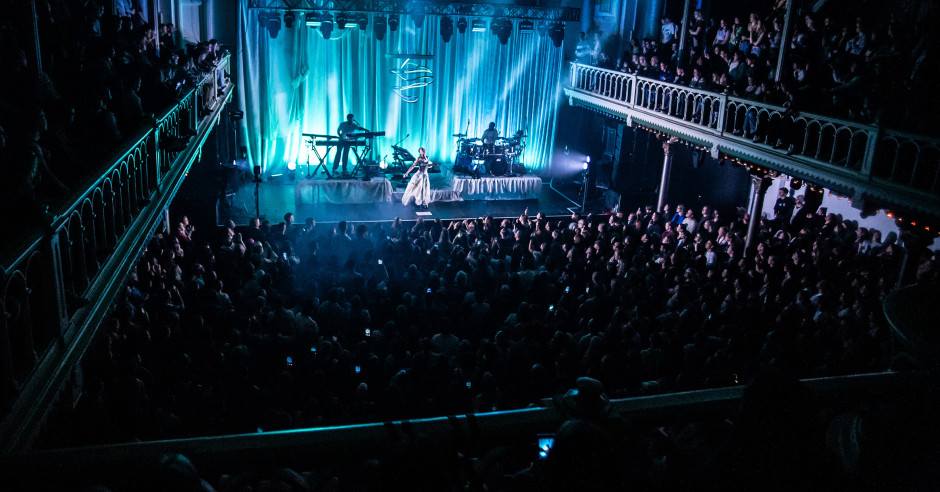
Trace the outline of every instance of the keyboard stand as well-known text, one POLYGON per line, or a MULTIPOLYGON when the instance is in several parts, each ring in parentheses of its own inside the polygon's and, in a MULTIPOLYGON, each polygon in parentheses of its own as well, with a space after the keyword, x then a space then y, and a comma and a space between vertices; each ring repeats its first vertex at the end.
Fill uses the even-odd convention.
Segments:
POLYGON ((329 171, 326 161, 333 147, 334 146, 327 146, 322 156, 315 144, 311 144, 311 148, 318 159, 318 163, 315 167, 313 172, 311 175, 309 165, 310 165, 309 152, 307 158, 307 178, 315 177, 321 170, 327 177, 327 179, 332 179, 332 176, 329 171))
POLYGON ((352 151, 356 158, 356 165, 350 174, 354 177, 359 176, 365 178, 366 176, 366 172, 362 170, 362 165, 368 160, 367 157, 371 155, 372 143, 371 137, 370 139, 366 139, 366 144, 363 148, 362 152, 357 151, 357 147, 352 147, 352 151))

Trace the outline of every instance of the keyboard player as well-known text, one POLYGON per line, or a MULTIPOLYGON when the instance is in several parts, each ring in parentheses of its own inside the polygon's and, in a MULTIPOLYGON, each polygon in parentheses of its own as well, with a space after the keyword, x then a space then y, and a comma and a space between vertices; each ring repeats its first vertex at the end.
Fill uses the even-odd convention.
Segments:
POLYGON ((350 136, 357 130, 366 130, 359 126, 355 121, 354 115, 351 113, 346 116, 346 120, 339 125, 337 132, 339 139, 334 160, 332 171, 335 173, 341 162, 343 175, 347 174, 348 153, 357 139, 355 136, 350 136))

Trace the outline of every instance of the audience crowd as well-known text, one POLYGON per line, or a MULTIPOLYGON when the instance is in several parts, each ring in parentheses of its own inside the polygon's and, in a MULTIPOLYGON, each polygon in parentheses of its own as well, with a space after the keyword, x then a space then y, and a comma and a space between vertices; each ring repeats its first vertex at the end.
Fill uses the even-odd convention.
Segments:
MULTIPOLYGON (((126 289, 84 360, 85 394, 57 439, 69 445, 283 430, 522 408, 575 387, 602 388, 613 398, 744 384, 768 370, 795 379, 883 370, 889 365, 890 336, 879 305, 896 282, 903 251, 893 233, 886 238, 835 215, 811 211, 781 188, 773 217, 760 219, 755 246, 745 255, 746 215, 728 217, 705 205, 700 212, 680 205, 656 210, 648 206, 634 213, 551 219, 538 215, 507 219, 443 220, 323 227, 310 220, 296 225, 290 213, 277 225, 255 219, 247 226, 229 225, 203 232, 182 216, 172 232, 154 236, 129 277, 126 289)), ((919 281, 936 280, 939 275, 934 256, 920 258, 919 281)))
MULTIPOLYGON (((681 207, 555 220, 540 216, 507 220, 422 221, 350 228, 345 222, 328 231, 309 220, 302 225, 253 221, 248 227, 229 226, 200 235, 184 217, 172 233, 154 237, 128 280, 127 288, 86 361, 86 388, 81 441, 117 441, 238 433, 522 408, 572 387, 582 375, 601 381, 612 398, 741 384, 768 364, 800 378, 855 373, 886 368, 889 336, 879 305, 896 281, 902 252, 893 234, 886 238, 832 214, 820 215, 782 196, 777 218, 763 219, 750 256, 743 253, 744 217, 725 218, 706 206, 699 212, 681 207)), ((928 258, 919 275, 936 279, 936 265, 928 258)))
MULTIPOLYGON (((833 4, 814 12, 812 2, 795 1, 789 39, 783 37, 785 2, 775 2, 774 9, 705 20, 702 11, 695 11, 687 27, 666 18, 661 19, 661 36, 634 41, 619 59, 595 54, 592 58, 580 57, 580 61, 596 60, 599 65, 669 82, 790 107, 794 111, 809 111, 867 123, 877 123, 893 128, 915 129, 920 132, 936 132, 935 115, 940 106, 928 74, 937 70, 937 50, 934 31, 940 12, 934 3, 911 0, 888 6, 872 2, 833 4), (682 29, 686 29, 688 53, 681 56, 678 50, 682 29), (777 74, 778 54, 786 47, 782 74, 777 74), (891 15, 882 15, 890 8, 891 15)), ((595 40, 594 51, 601 51, 600 43, 595 40)))
POLYGON ((0 81, 0 164, 5 176, 0 189, 0 205, 18 206, 27 211, 42 211, 57 198, 65 195, 97 171, 102 163, 117 151, 120 143, 153 122, 153 115, 167 108, 180 94, 202 78, 222 56, 217 42, 199 43, 185 51, 175 45, 176 34, 173 24, 161 24, 159 36, 138 10, 121 8, 125 16, 112 15, 112 2, 100 0, 36 0, 40 60, 37 61, 28 3, 4 2, 3 10, 11 14, 0 19, 0 65, 5 75, 0 81))

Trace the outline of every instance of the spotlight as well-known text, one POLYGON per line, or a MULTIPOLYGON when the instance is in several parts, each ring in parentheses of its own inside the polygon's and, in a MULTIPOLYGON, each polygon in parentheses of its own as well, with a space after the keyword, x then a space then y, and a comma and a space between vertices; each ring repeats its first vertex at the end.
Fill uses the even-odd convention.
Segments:
POLYGON ((289 11, 284 14, 283 18, 284 24, 286 28, 291 29, 294 27, 294 23, 296 19, 296 13, 292 11, 289 11))
POLYGON ((499 17, 501 18, 494 19, 491 24, 491 32, 498 37, 501 44, 505 45, 507 43, 512 31, 512 23, 506 17, 499 17))
POLYGON ((472 22, 471 32, 486 32, 486 24, 484 20, 480 19, 474 19, 472 22))
POLYGON ((358 16, 356 21, 360 30, 364 30, 367 28, 368 24, 368 18, 367 14, 361 12, 358 16))
POLYGON ((535 29, 534 28, 534 23, 530 20, 527 19, 520 22, 518 26, 518 33, 533 33, 535 29))
POLYGON ((320 18, 321 23, 320 26, 321 33, 324 39, 330 39, 332 31, 334 26, 332 18, 330 15, 326 14, 320 18))
POLYGON ((423 1, 416 0, 411 2, 406 8, 410 14, 416 28, 422 28, 424 23, 426 11, 426 6, 423 1))
POLYGON ((267 19, 266 27, 268 31, 271 38, 277 38, 277 36, 281 27, 281 21, 279 13, 273 12, 275 13, 270 13, 267 19))
POLYGON ((468 23, 466 18, 464 17, 460 17, 457 21, 456 25, 459 33, 463 34, 465 33, 468 26, 468 23))
POLYGON ((440 32, 442 39, 445 43, 449 42, 452 36, 454 27, 453 20, 448 16, 443 16, 440 20, 440 32))
POLYGON ((794 179, 791 179, 790 185, 793 190, 799 190, 803 185, 803 181, 797 178, 792 178, 794 179))
POLYGON ((375 39, 378 41, 382 41, 384 39, 388 25, 388 20, 384 15, 382 16, 376 16, 373 22, 373 27, 375 39))
POLYGON ((399 16, 397 15, 390 15, 387 20, 387 24, 390 31, 397 31, 397 30, 399 26, 399 16))
POLYGON ((561 47, 563 43, 565 35, 565 28, 563 24, 559 22, 555 22, 551 27, 548 34, 552 41, 555 47, 561 47))
POLYGON ((349 19, 348 15, 344 12, 340 12, 336 14, 335 21, 335 25, 338 29, 342 30, 346 28, 349 19))

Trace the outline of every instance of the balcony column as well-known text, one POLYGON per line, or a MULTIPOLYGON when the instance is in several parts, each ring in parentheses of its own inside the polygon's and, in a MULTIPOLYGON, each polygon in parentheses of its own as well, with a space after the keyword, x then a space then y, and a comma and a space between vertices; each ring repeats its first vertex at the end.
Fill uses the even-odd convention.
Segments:
POLYGON ((656 210, 662 210, 664 204, 666 200, 671 169, 674 152, 678 138, 672 137, 663 144, 664 156, 663 167, 662 171, 656 210))
POLYGON ((777 67, 775 77, 775 82, 781 82, 782 71, 787 49, 790 43, 792 35, 792 22, 793 0, 789 0, 787 3, 781 40, 777 63, 777 67))
POLYGON ((679 25, 680 32, 678 53, 680 64, 687 62, 688 58, 686 54, 686 49, 688 33, 688 25, 691 12, 691 0, 685 0, 684 5, 683 16, 679 25))
POLYGON ((761 219, 761 212, 763 209, 765 193, 772 183, 772 180, 763 173, 750 173, 751 183, 751 193, 750 206, 748 212, 749 219, 747 233, 745 243, 745 255, 751 254, 751 248, 757 236, 758 226, 761 219))

